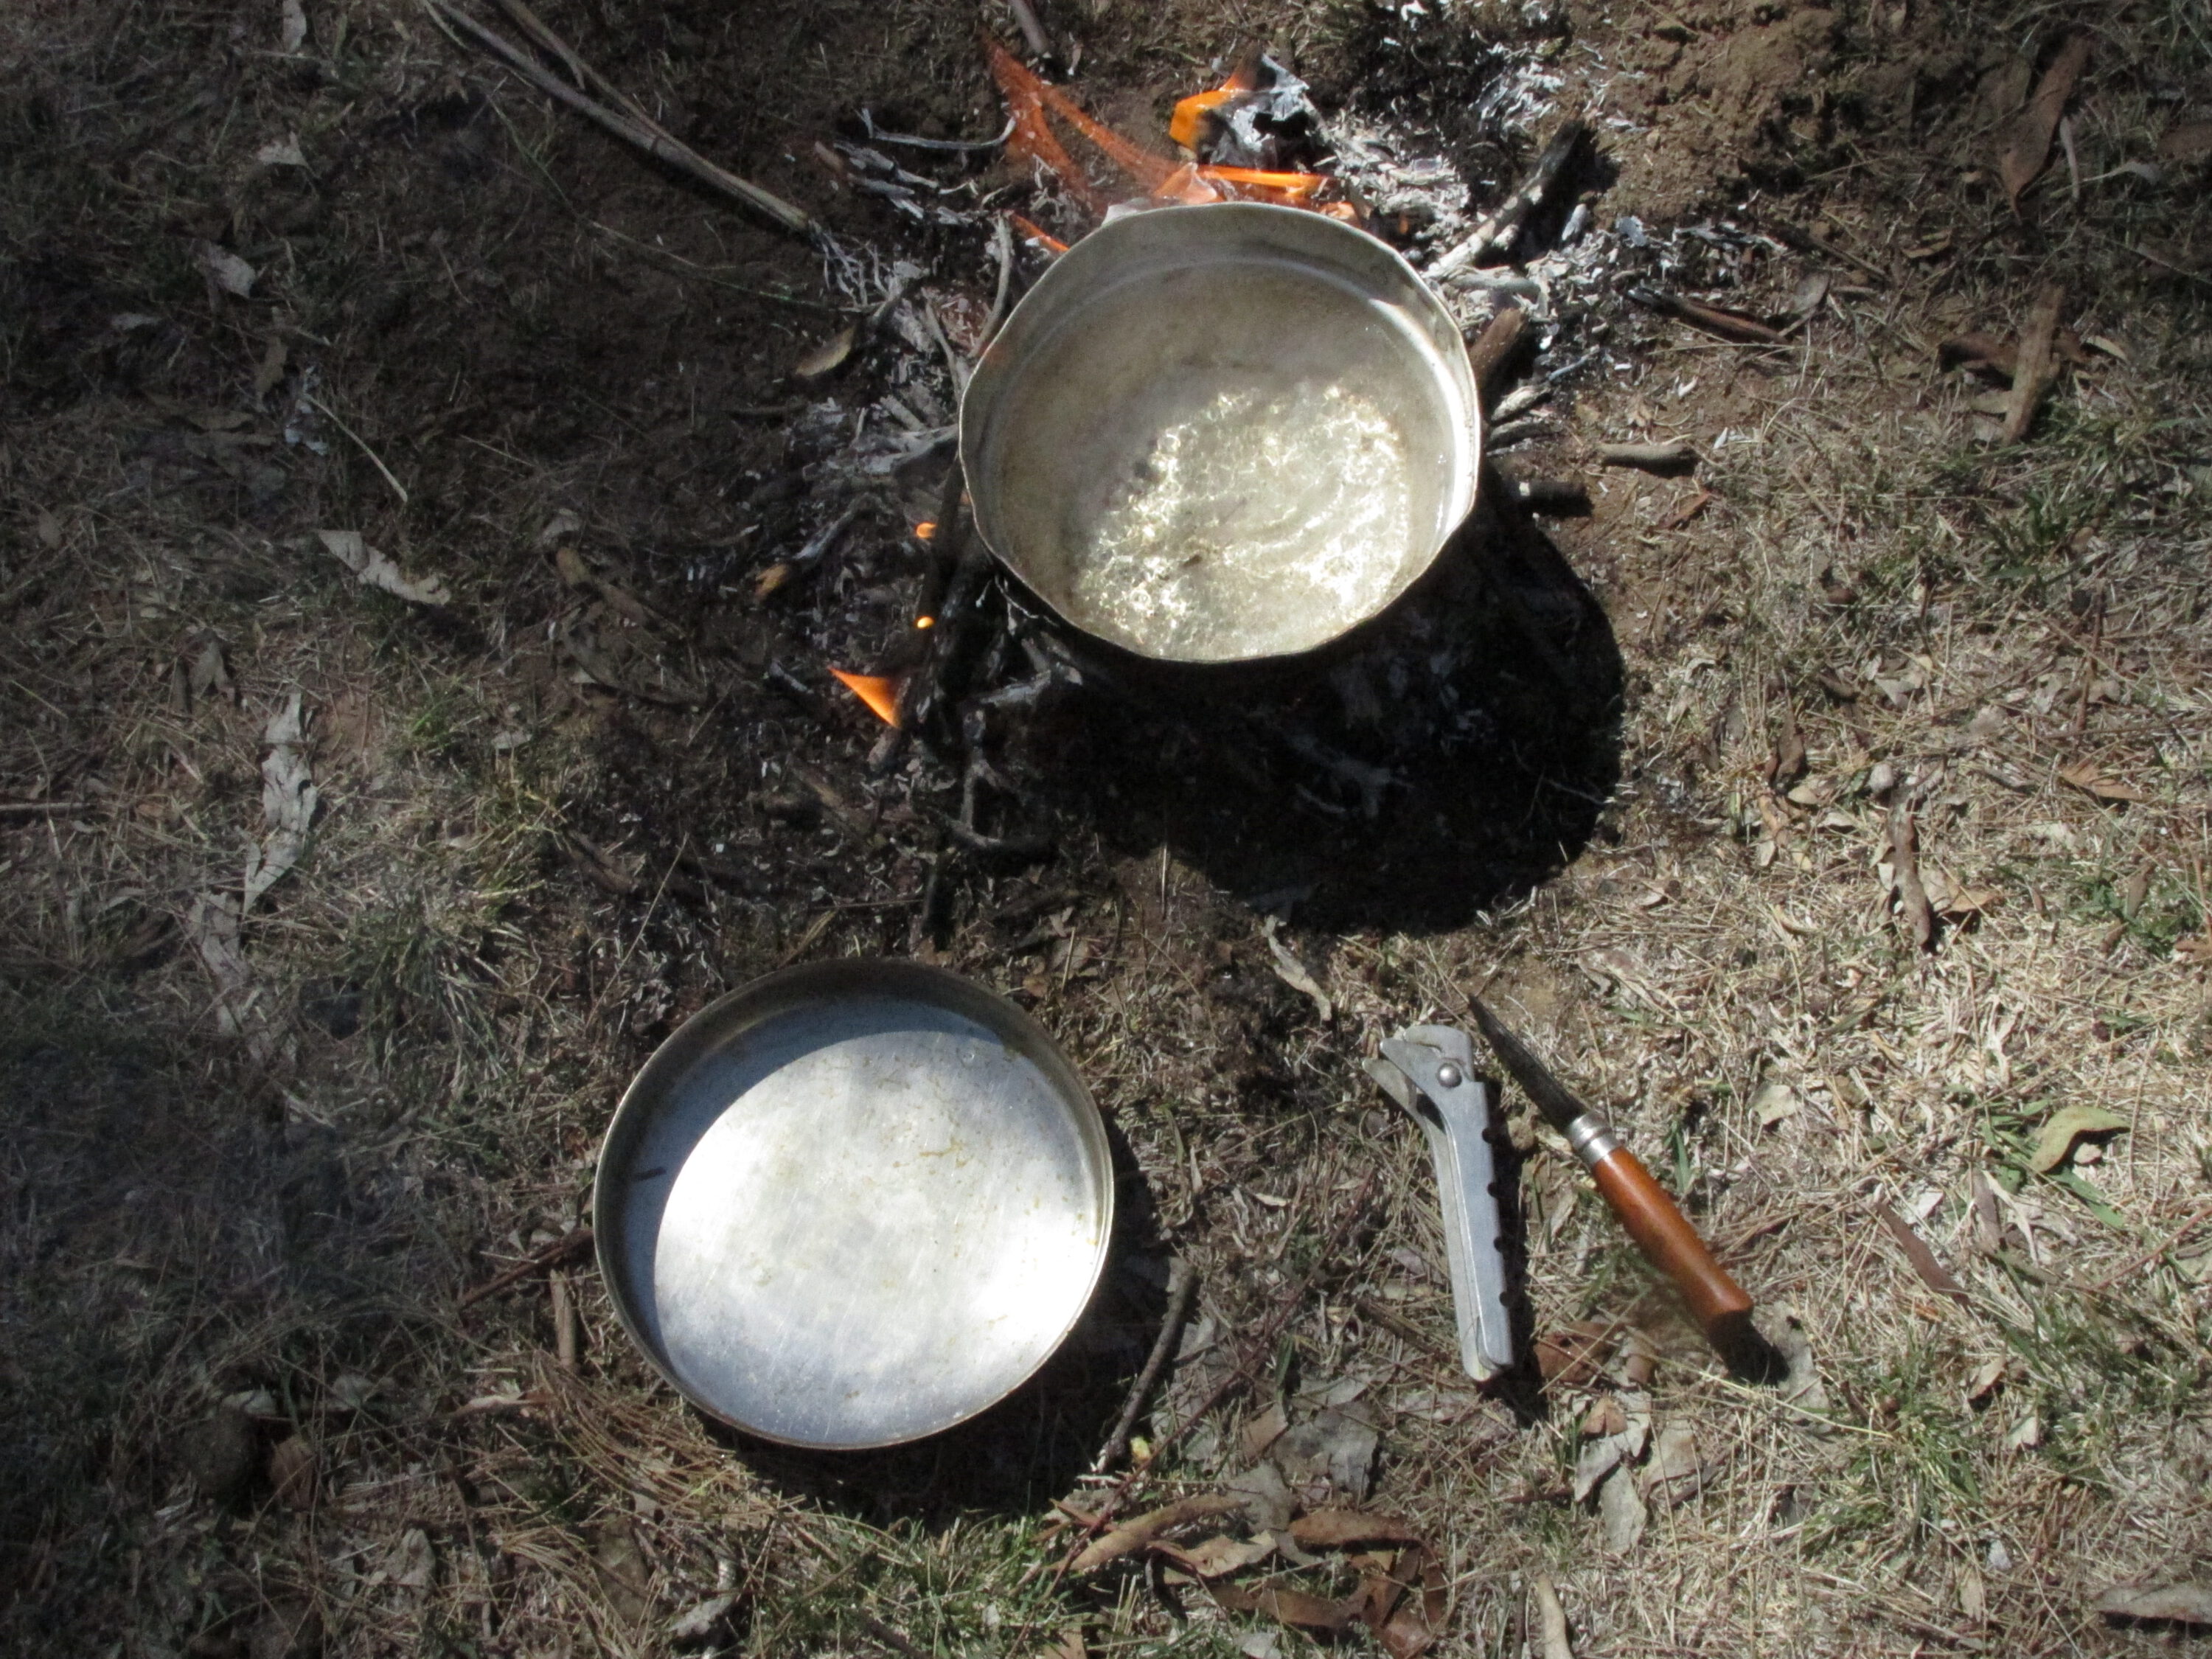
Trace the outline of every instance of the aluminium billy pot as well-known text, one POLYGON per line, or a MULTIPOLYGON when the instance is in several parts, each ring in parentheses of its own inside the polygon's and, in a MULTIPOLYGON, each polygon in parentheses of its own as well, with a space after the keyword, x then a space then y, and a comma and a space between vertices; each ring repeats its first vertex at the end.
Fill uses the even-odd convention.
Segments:
POLYGON ((1480 410, 1463 339, 1441 303, 1397 253, 1366 234, 1321 214, 1269 205, 1224 204, 1133 212, 1110 221, 1063 254, 1022 301, 986 352, 962 399, 960 443, 978 533, 1011 572, 1066 623, 1140 656, 1176 663, 1223 663, 1290 655, 1322 646, 1388 607, 1429 568, 1474 504, 1480 456, 1480 410))
POLYGON ((891 1445, 947 1429, 1005 1398, 1041 1368, 1079 1319, 1103 1269, 1114 1206, 1109 1152, 1101 1116, 1080 1079, 1041 1025, 1011 1003, 946 970, 902 960, 843 959, 789 969, 750 983, 695 1014, 653 1054, 619 1104, 599 1158, 592 1216, 602 1273, 617 1315, 648 1358, 692 1403, 732 1425, 783 1443, 837 1451, 891 1445))

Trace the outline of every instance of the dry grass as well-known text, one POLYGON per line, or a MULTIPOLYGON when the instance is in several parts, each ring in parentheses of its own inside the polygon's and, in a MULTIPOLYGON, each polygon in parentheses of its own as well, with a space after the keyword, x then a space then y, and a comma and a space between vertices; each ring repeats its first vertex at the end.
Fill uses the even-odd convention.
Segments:
MULTIPOLYGON (((2212 52, 2197 9, 2116 13, 2098 39, 2075 204, 2061 161, 2014 222, 1990 181, 1990 122, 1957 40, 2033 49, 2039 11, 1852 18, 1830 102, 1778 115, 1800 186, 1760 204, 1891 272, 1837 269, 1830 306, 1787 348, 1763 356, 1608 310, 1613 360, 1576 392, 1571 434, 1533 465, 1581 465, 1585 443, 1643 434, 1691 436, 1716 499, 1686 521, 1694 485, 1607 474, 1596 514, 1559 540, 1607 606, 1628 673, 1619 783, 1590 844, 1559 878, 1449 932, 1289 930, 1340 1010, 1327 1029, 1271 969, 1255 918, 1199 867, 1109 834, 1064 836, 1056 863, 963 879, 945 954, 1039 1008, 1096 1088, 1130 1153, 1134 1218, 1105 1297, 1061 1375, 976 1433, 855 1463, 777 1457, 711 1431, 652 1382, 586 1276, 574 1373, 554 1361, 543 1282, 464 1309, 459 1297, 502 1262, 558 1237, 583 1213, 592 1151, 616 1091, 682 1017, 793 951, 903 950, 927 861, 925 787, 866 771, 872 732, 762 689, 763 666, 846 598, 764 611, 733 595, 793 528, 774 428, 721 412, 783 396, 775 377, 818 324, 804 256, 655 179, 451 58, 410 7, 313 4, 305 61, 276 58, 269 20, 127 6, 15 9, 0 107, 0 800, 84 804, 0 818, 1 1413, 11 1640, 27 1651, 278 1652, 312 1607, 326 1652, 1035 1651, 1076 1627, 1092 1651, 1231 1653, 1253 1632, 1155 1577, 1052 1575, 1051 1499, 1093 1494, 1078 1471, 1150 1340, 1170 1249, 1198 1267, 1212 1352, 1193 1352, 1157 1417, 1319 1267, 1316 1292, 1220 1419, 1194 1433, 1143 1492, 1200 1490, 1236 1472, 1239 1431, 1275 1401, 1358 1385, 1381 1440, 1373 1504, 1412 1517, 1437 1541, 1455 1605, 1442 1652, 1517 1653, 1531 1575, 1558 1579, 1583 1654, 2134 1650, 2166 1638, 2106 1626, 2087 1610, 2106 1584, 2202 1576, 2211 1542, 2206 279, 2172 269, 2187 258, 2193 173, 2153 184, 2115 168, 2149 155, 2166 122, 2202 115, 2212 52), (1419 1141, 1357 1069, 1400 1024, 1455 1015, 1472 983, 1619 1120, 1813 1365, 1782 1389, 1735 1383, 1715 1364, 1542 1133, 1515 1124, 1533 1332, 1595 1319, 1603 1372, 1481 1399, 1455 1373, 1430 1175, 1419 1141), (249 917, 242 938, 258 1017, 279 1040, 240 1043, 187 932, 260 836, 264 723, 293 690, 324 807, 305 859, 249 917), (1616 1555, 1569 1483, 1590 1411, 1635 1333, 1661 1363, 1649 1389, 1655 1424, 1687 1425, 1702 1487, 1616 1555), (2012 450, 1977 437, 1976 386, 1938 372, 1935 344, 1963 327, 2013 326, 2044 280, 2096 346, 2056 389, 2029 441, 2012 450), (576 509, 599 566, 679 623, 636 633, 562 583, 536 544, 556 509, 576 509), (457 590, 449 616, 367 592, 305 533, 353 526, 457 590), (358 448, 331 431, 327 453, 285 442, 294 378, 252 388, 281 339, 288 378, 310 365, 349 425, 409 484, 405 509, 358 448), (714 688, 702 708, 645 702, 577 685, 564 627, 617 641, 627 664, 714 688), (1887 820, 1909 803, 1925 876, 1950 909, 1931 955, 1890 912, 1887 820), (2053 1109, 2095 1102, 2129 1127, 2071 1166, 2028 1167, 2035 1129, 2053 1109), (199 1425, 228 1408, 252 1417, 252 1473, 228 1504, 212 1503, 199 1425), (805 767, 884 807, 882 835, 789 801, 805 767), (192 247, 213 238, 267 272, 243 303, 213 291, 192 247), (1894 1205, 1964 1288, 1927 1286, 1875 1214, 1894 1205), (1316 1259, 1370 1170, 1380 1196, 1340 1261, 1316 1259), (312 1479, 282 1494, 259 1461, 281 1439, 311 1446, 312 1479), (314 161, 305 179, 246 160, 296 131, 314 161), (701 885, 678 862, 702 846, 753 877, 701 885), (629 890, 580 868, 571 836, 611 850, 629 890), (1919 101, 1900 113, 1888 64, 1925 66, 1919 101), (219 641, 230 686, 192 687, 191 669, 219 641), (1768 781, 1793 726, 1803 776, 1768 781)), ((726 19, 671 8, 649 30, 563 18, 607 69, 689 112, 676 127, 794 200, 823 190, 782 125, 872 101, 880 117, 965 122, 981 100, 968 12, 917 3, 744 38, 726 19)), ((1268 19, 1105 13, 1093 74, 1134 107, 1268 19)), ((1308 7, 1296 24, 1320 80, 1356 81, 1373 20, 1308 7)), ((1794 291, 1803 268, 1768 252, 1702 268, 1761 305, 1794 291)), ((1680 8, 1694 42, 1744 24, 1719 4, 1680 8)), ((902 574, 866 561, 843 579, 862 597, 902 574)), ((1601 53, 1641 48, 1571 7, 1601 53)))

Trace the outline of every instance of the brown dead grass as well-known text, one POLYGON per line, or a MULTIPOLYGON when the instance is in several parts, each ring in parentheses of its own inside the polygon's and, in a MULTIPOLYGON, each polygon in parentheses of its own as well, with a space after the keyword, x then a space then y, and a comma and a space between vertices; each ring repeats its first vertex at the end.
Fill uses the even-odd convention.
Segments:
MULTIPOLYGON (((2087 179, 2077 206, 2059 162, 2007 216, 1978 96, 2042 37, 2039 15, 1878 7, 1834 23, 1836 55, 1807 96, 1696 120, 1747 10, 1719 3, 1669 14, 1686 39, 1570 10, 1577 39, 1680 93, 1653 143, 1658 175, 1793 185, 1758 203, 1889 274, 1832 266, 1831 305, 1787 349, 1754 357, 1630 312, 1610 314, 1613 371, 1577 393, 1572 434, 1534 465, 1580 466, 1591 441, 1689 435, 1716 500, 1676 525, 1693 486, 1611 473, 1564 547, 1606 602, 1631 678, 1620 785, 1592 848, 1557 882, 1447 934, 1290 935, 1340 1011, 1332 1028, 1273 974, 1254 916, 1181 860, 1076 842, 1059 863, 964 888, 946 951, 1036 1006, 1082 1064, 1133 1157, 1146 1217, 1072 1365, 1073 1389, 957 1446, 853 1467, 733 1445, 680 1407, 629 1353, 592 1284, 580 1285, 586 1345, 562 1373, 541 1284, 462 1310, 457 1297, 583 1213, 592 1151, 614 1092, 649 1047, 693 1007, 799 950, 906 950, 925 855, 915 825, 866 845, 834 813, 793 823, 801 763, 865 799, 859 718, 810 719, 759 689, 782 624, 723 593, 790 530, 775 428, 720 412, 781 396, 776 376, 813 336, 802 256, 705 206, 451 55, 411 7, 312 4, 307 64, 276 60, 257 15, 231 21, 176 6, 11 10, 0 211, 0 799, 84 803, 0 821, 10 1639, 42 1651, 258 1651, 311 1606, 328 1651, 665 1651, 670 1620, 732 1598, 703 1642, 762 1652, 1030 1650, 1071 1624, 1101 1651, 1232 1651, 1247 1625, 1188 1595, 1190 1627, 1138 1576, 1056 1586, 1048 1503, 1084 1491, 1085 1429, 1135 1370, 1169 1249, 1196 1263, 1203 1314, 1230 1347, 1303 1280, 1319 1242, 1370 1170, 1383 1176, 1373 1222, 1333 1263, 1258 1387, 1146 1490, 1202 1490, 1242 1462, 1236 1438, 1280 1388, 1363 1380, 1383 1449, 1374 1502, 1417 1521, 1449 1565, 1454 1607, 1445 1651, 1518 1651, 1529 1575, 1553 1575, 1578 1652, 2131 1651, 2086 1610, 2110 1583, 2203 1575, 2211 1427, 2203 1233, 2160 1252, 2208 1194, 2205 283, 2173 263, 2201 180, 2107 172, 2202 114, 2209 52, 2188 8, 2134 8, 2101 23, 2076 135, 2087 179), (1810 1346, 1814 1372, 1785 1390, 1721 1376, 1555 1147, 1515 1123, 1536 1333, 1593 1319, 1656 1344, 1655 1420, 1692 1430, 1703 1486, 1609 1556, 1595 1516, 1566 1499, 1577 1424, 1617 1376, 1486 1401, 1456 1375, 1425 1153, 1356 1060, 1496 970, 1492 996, 1577 1086, 1614 1115, 1769 1310, 1810 1346), (234 881, 258 833, 259 737, 293 689, 312 714, 323 808, 308 859, 271 892, 244 936, 279 1046, 264 1064, 222 1028, 185 933, 195 895, 234 881), (2075 291, 2068 319, 2094 347, 2022 446, 1978 439, 1973 386, 1938 373, 1946 334, 2014 325, 2040 282, 2075 291), (264 1448, 302 1437, 314 1477, 296 1509, 263 1481, 225 1510, 196 1492, 191 1425, 242 1400, 264 1448), (578 684, 549 638, 581 621, 632 655, 716 688, 701 709, 628 701, 578 684), (283 385, 264 405, 250 388, 279 340, 409 488, 404 511, 356 446, 329 431, 327 454, 286 444, 283 385), (1885 805, 1869 792, 1887 766, 1919 823, 1922 869, 1955 907, 1923 957, 1891 915, 1885 805), (595 561, 685 620, 665 634, 623 630, 563 586, 536 545, 559 507, 595 561), (363 592, 303 535, 355 525, 459 601, 444 620, 363 592), (2097 1102, 2130 1120, 2068 1185, 2023 1171, 2033 1128, 2053 1109, 2097 1102), (222 239, 270 274, 264 298, 216 294, 191 244, 222 239), (1931 1291, 1873 1216, 1896 1204, 1966 1291, 1931 1291), (672 884, 686 839, 761 873, 757 887, 672 884), (178 666, 220 641, 235 698, 176 691, 178 666), (556 832, 611 849, 632 891, 592 884, 556 832), (252 172, 257 146, 298 132, 311 180, 252 172), (1803 778, 1769 786, 1786 708, 1807 750, 1803 778), (1978 1181, 2017 1187, 1978 1230, 1978 1181)), ((821 200, 801 143, 860 100, 888 121, 961 128, 985 107, 970 15, 936 5, 828 8, 751 32, 718 12, 562 17, 606 69, 685 112, 691 140, 797 199, 821 200)), ((1261 15, 1097 14, 1101 96, 1155 105, 1261 15)), ((1296 19, 1319 80, 1356 82, 1374 20, 1311 8, 1296 19)), ((1705 274, 1780 303, 1803 264, 1765 252, 1705 274)))

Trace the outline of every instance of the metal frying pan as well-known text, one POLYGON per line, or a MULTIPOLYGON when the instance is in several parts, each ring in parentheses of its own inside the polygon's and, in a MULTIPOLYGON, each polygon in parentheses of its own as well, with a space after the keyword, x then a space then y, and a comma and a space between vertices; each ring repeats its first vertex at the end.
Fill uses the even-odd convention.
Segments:
POLYGON ((1140 211, 1105 223, 1060 258, 1018 305, 985 354, 962 399, 960 444, 979 534, 1037 597, 1071 623, 1141 656, 1182 663, 1220 663, 1291 654, 1320 647, 1384 610, 1428 568, 1474 503, 1480 450, 1480 412, 1465 343, 1444 307, 1399 255, 1368 234, 1318 213, 1252 203, 1140 211))
POLYGON ((593 1212, 601 1270, 622 1322, 665 1376, 702 1411, 760 1437, 814 1449, 855 1449, 896 1444, 949 1428, 1003 1399, 1037 1370, 1080 1317, 1102 1271, 1113 1212, 1113 1181, 1103 1124, 1085 1086, 1041 1025, 1012 1005, 950 972, 908 961, 848 959, 791 969, 759 980, 702 1009, 654 1052, 619 1104, 599 1157, 593 1212))

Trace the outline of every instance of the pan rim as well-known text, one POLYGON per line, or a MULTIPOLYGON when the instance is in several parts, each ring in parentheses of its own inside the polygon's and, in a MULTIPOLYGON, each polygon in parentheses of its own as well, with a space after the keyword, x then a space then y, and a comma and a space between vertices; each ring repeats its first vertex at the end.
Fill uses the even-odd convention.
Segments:
POLYGON ((1104 1119, 1087 1085, 1058 1042, 1032 1014, 975 981, 937 965, 901 957, 840 957, 778 969, 738 987, 699 1009, 656 1048, 625 1089, 607 1125, 595 1160, 592 1206, 594 1257, 616 1317, 641 1357, 687 1401, 713 1420, 757 1439, 795 1449, 832 1452, 877 1450, 927 1439, 981 1416, 1026 1387, 1062 1348, 1094 1301, 1111 1246, 1116 1207, 1115 1170, 1104 1119), (1018 1378, 980 1402, 919 1431, 853 1439, 805 1438, 765 1429, 709 1401, 678 1376, 638 1318, 623 1258, 623 1164, 653 1115, 694 1067, 737 1036, 782 1013, 813 1005, 866 999, 907 1002, 963 1015, 1010 1042, 1038 1071, 1075 1132, 1091 1180, 1097 1234, 1078 1297, 1070 1275, 1071 1313, 1018 1378))

